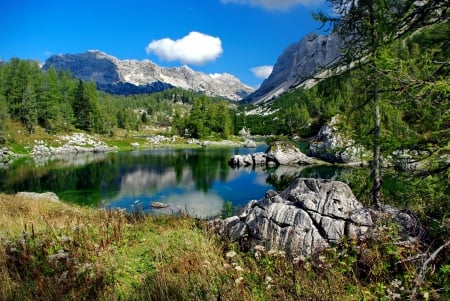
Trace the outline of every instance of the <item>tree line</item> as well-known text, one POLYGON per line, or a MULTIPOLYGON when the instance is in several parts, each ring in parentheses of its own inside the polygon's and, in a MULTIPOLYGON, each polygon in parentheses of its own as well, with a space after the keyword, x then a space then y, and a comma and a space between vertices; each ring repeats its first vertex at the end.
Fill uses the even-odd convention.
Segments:
POLYGON ((0 143, 6 143, 7 120, 11 119, 21 123, 29 134, 33 133, 38 125, 50 133, 66 132, 76 129, 103 134, 113 135, 116 128, 128 130, 139 130, 142 126, 165 127, 172 129, 169 133, 198 138, 203 138, 215 133, 223 138, 227 138, 233 131, 228 103, 224 100, 208 97, 194 92, 176 88, 148 95, 148 94, 124 96, 113 95, 97 90, 94 82, 87 82, 74 78, 69 71, 56 71, 52 66, 44 73, 37 62, 13 58, 8 62, 0 64, 0 143))

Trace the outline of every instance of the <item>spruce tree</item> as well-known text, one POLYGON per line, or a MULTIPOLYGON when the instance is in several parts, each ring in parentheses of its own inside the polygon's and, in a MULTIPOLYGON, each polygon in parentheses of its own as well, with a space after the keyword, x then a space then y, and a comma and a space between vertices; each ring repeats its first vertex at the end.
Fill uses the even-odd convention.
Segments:
POLYGON ((78 85, 75 92, 73 101, 72 105, 75 121, 74 119, 74 124, 76 128, 84 130, 90 130, 91 126, 91 120, 90 116, 92 111, 92 107, 83 81, 79 79, 78 85))
POLYGON ((343 42, 343 54, 340 64, 349 66, 356 63, 359 69, 359 84, 365 90, 360 96, 360 101, 354 108, 372 113, 372 119, 370 131, 371 135, 367 144, 371 145, 373 150, 372 165, 372 178, 373 182, 372 197, 372 203, 376 208, 381 208, 381 191, 382 179, 381 170, 382 148, 383 144, 386 140, 382 132, 382 118, 388 114, 381 109, 388 106, 389 102, 387 90, 383 85, 384 60, 383 55, 387 47, 400 37, 404 36, 427 24, 439 22, 442 16, 448 9, 448 1, 440 0, 419 2, 407 0, 327 0, 331 7, 332 13, 328 15, 322 12, 316 13, 315 18, 325 24, 331 24, 334 31, 339 33, 343 42))

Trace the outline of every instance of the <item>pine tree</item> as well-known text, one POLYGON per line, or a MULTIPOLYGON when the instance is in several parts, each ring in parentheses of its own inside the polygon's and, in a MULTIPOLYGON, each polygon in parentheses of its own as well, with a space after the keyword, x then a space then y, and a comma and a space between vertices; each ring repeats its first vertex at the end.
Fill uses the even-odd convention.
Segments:
POLYGON ((434 23, 442 20, 440 15, 448 9, 448 2, 443 0, 425 1, 422 6, 413 1, 383 0, 327 0, 333 10, 333 15, 327 15, 321 12, 315 14, 315 18, 326 24, 330 22, 334 30, 340 33, 344 45, 343 50, 344 54, 341 63, 346 64, 358 62, 359 72, 359 83, 365 90, 361 95, 360 102, 356 107, 360 110, 372 112, 371 135, 369 143, 373 148, 372 171, 373 186, 372 193, 372 202, 375 207, 381 208, 381 189, 382 181, 381 168, 382 146, 385 141, 382 131, 382 117, 388 115, 381 110, 389 103, 382 76, 384 64, 383 54, 387 47, 400 37, 417 29, 425 23, 434 23))
POLYGON ((49 131, 53 132, 60 128, 62 121, 62 117, 60 113, 59 105, 61 101, 62 97, 61 90, 59 89, 58 78, 57 74, 52 65, 44 75, 43 88, 42 94, 39 98, 38 107, 38 120, 40 125, 49 131))
POLYGON ((71 127, 74 121, 73 111, 72 106, 72 102, 74 98, 74 93, 76 82, 69 71, 58 71, 58 78, 60 93, 59 109, 61 117, 61 126, 63 130, 68 131, 71 127))
POLYGON ((74 99, 72 105, 75 121, 74 119, 74 124, 76 128, 84 130, 90 130, 91 126, 91 117, 90 117, 92 110, 93 110, 87 94, 84 82, 80 79, 75 92, 74 99))

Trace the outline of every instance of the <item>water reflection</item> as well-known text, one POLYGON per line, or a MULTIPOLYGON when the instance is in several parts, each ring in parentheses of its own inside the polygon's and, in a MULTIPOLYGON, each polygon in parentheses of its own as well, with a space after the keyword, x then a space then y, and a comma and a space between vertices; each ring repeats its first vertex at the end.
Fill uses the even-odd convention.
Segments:
POLYGON ((248 201, 261 199, 268 189, 283 190, 297 177, 337 178, 345 174, 346 170, 338 167, 328 166, 313 166, 268 168, 264 167, 232 169, 226 163, 233 154, 259 151, 263 151, 265 147, 260 149, 198 149, 138 151, 126 153, 92 154, 84 154, 80 156, 67 156, 53 160, 40 160, 36 162, 30 159, 14 164, 9 170, 0 170, 0 191, 11 193, 17 191, 32 191, 37 192, 54 191, 61 199, 84 205, 95 206, 117 207, 132 209, 138 206, 156 214, 184 211, 193 216, 206 217, 218 215, 225 201, 230 201, 237 207, 245 205, 248 201), (170 204, 167 209, 152 209, 149 204, 156 201, 170 204))

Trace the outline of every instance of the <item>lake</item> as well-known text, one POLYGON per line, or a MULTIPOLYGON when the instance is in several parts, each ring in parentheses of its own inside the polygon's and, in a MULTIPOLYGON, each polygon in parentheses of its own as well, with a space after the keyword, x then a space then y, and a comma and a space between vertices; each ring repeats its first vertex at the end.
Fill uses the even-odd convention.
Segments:
POLYGON ((297 176, 340 179, 353 169, 334 166, 283 166, 276 168, 259 167, 255 168, 232 168, 226 163, 232 155, 265 151, 266 146, 261 146, 257 149, 233 148, 160 149, 117 153, 71 155, 54 158, 24 159, 14 163, 8 170, 0 170, 0 191, 10 193, 21 191, 29 191, 40 192, 51 191, 55 193, 63 200, 83 205, 126 209, 141 208, 150 213, 167 213, 184 211, 193 216, 200 217, 210 217, 219 214, 225 202, 230 201, 237 208, 244 206, 251 200, 262 198, 269 189, 280 190, 286 188, 297 176), (152 209, 150 202, 162 202, 170 205, 165 209, 152 209))

